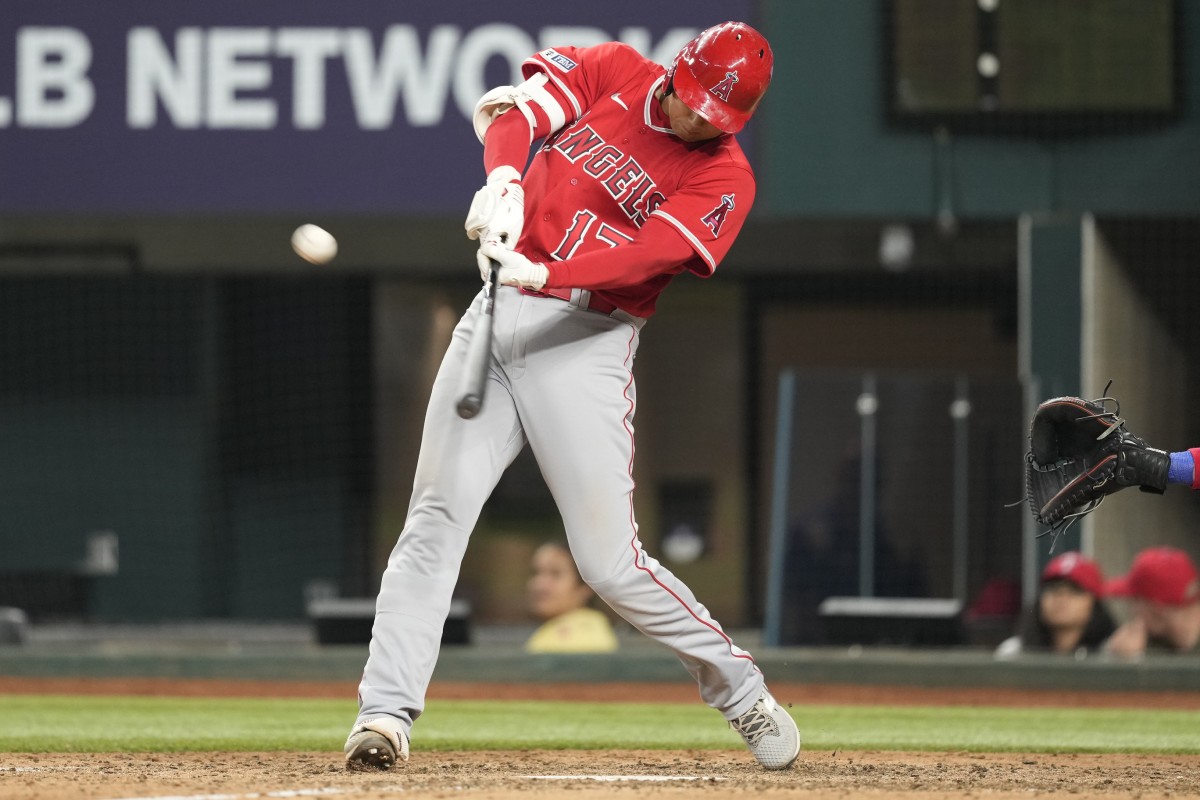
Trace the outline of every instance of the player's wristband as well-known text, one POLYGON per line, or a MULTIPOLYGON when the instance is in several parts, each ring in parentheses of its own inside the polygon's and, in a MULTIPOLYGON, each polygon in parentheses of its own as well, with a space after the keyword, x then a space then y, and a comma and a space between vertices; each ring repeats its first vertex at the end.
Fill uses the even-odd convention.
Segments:
POLYGON ((1185 451, 1173 452, 1169 454, 1170 461, 1168 472, 1168 483, 1188 484, 1194 489, 1200 488, 1200 483, 1197 479, 1196 469, 1197 457, 1200 453, 1200 448, 1195 448, 1185 451))
POLYGON ((487 176, 486 182, 489 187, 502 187, 504 184, 511 183, 521 184, 521 173, 514 167, 506 165, 495 167, 487 176))

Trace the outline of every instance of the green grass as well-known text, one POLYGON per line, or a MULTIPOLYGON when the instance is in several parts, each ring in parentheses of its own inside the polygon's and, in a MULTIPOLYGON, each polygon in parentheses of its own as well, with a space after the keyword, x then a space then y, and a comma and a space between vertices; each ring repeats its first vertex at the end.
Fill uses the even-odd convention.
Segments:
MULTIPOLYGON (((187 698, 0 695, 0 752, 176 751, 339 750, 356 709, 352 701, 299 699, 207 699, 187 698)), ((940 707, 798 706, 793 709, 808 750, 865 749, 963 751, 1200 753, 1200 712, 1123 709, 1059 709, 940 707)), ((715 712, 700 705, 604 704, 589 703, 434 701, 418 725, 415 750, 530 749, 719 749, 740 747, 740 741, 715 712)))

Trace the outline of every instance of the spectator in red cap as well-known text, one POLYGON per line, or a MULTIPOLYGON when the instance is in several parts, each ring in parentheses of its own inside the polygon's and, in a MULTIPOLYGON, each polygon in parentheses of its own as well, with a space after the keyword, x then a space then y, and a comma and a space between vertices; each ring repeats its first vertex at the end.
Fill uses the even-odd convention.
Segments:
POLYGON ((1158 645, 1176 652, 1194 651, 1200 643, 1200 578, 1195 565, 1187 553, 1173 547, 1155 547, 1143 550, 1137 555, 1128 574, 1110 581, 1105 587, 1108 595, 1130 598, 1134 607, 1132 617, 1118 629, 1106 648, 1114 654, 1128 657, 1140 655, 1151 645, 1158 645))
POLYGON ((1025 651, 1044 651, 1081 656, 1100 648, 1117 627, 1104 604, 1104 580, 1098 565, 1082 553, 1072 551, 1061 554, 1050 561, 1042 572, 1036 606, 1024 614, 1016 635, 1002 642, 996 650, 996 657, 1009 657, 1025 651))

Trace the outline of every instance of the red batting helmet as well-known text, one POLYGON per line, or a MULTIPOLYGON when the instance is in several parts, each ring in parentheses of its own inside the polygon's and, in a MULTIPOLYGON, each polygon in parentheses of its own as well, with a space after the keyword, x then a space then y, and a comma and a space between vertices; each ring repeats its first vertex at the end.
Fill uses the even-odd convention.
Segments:
POLYGON ((770 83, 773 66, 773 54, 765 36, 744 23, 730 21, 708 28, 681 49, 668 70, 668 82, 677 96, 690 108, 707 121, 726 133, 737 133, 752 115, 770 83))

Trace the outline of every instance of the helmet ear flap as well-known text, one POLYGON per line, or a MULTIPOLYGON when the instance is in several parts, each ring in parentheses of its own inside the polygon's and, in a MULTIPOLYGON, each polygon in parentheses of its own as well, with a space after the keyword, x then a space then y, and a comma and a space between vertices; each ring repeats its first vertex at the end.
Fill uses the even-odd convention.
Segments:
POLYGON ((674 93, 674 78, 679 65, 679 56, 677 55, 667 68, 666 72, 664 76, 663 91, 664 97, 674 93))

